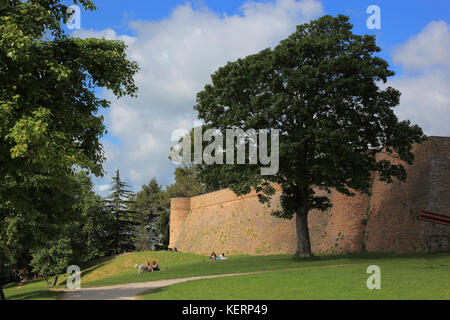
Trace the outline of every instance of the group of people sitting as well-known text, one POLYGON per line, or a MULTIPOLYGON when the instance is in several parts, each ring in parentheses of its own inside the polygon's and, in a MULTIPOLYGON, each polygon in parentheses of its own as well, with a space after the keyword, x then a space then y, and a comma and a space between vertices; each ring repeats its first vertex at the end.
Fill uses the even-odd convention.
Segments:
POLYGON ((227 259, 224 253, 222 253, 218 258, 215 252, 213 251, 210 256, 210 260, 209 258, 210 261, 215 260, 223 260, 227 259))
POLYGON ((150 265, 150 263, 148 260, 146 264, 139 264, 141 265, 135 264, 135 268, 137 269, 139 274, 146 272, 160 271, 160 268, 157 262, 154 260, 150 265))
POLYGON ((158 271, 160 271, 160 268, 158 264, 155 260, 153 260, 151 265, 148 260, 146 264, 146 265, 148 269, 149 272, 158 271))

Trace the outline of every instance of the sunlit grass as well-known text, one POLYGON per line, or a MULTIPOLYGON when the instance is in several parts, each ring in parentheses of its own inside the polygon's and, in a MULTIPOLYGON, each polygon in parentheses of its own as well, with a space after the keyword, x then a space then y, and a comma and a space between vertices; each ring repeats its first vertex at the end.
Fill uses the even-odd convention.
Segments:
POLYGON ((244 275, 186 282, 152 290, 140 296, 139 299, 158 300, 174 300, 178 299, 207 300, 223 299, 228 300, 261 300, 324 299, 328 300, 347 299, 434 299, 450 299, 450 255, 444 255, 430 260, 417 258, 407 258, 399 260, 369 260, 359 265, 348 265, 321 267, 301 268, 294 270, 268 272, 248 275, 244 275), (367 279, 370 275, 366 273, 367 267, 372 263, 378 265, 381 269, 381 290, 368 290, 366 283, 367 279))
MULTIPOLYGON (((278 270, 274 272, 205 280, 179 284, 150 293, 144 298, 155 299, 186 299, 186 292, 191 292, 188 299, 314 299, 319 298, 346 299, 399 298, 403 296, 413 298, 419 297, 428 298, 450 298, 448 286, 450 282, 450 253, 410 255, 381 253, 336 255, 323 255, 300 261, 294 260, 292 255, 251 256, 244 255, 231 256, 226 260, 208 261, 208 257, 192 254, 164 251, 150 251, 129 253, 106 261, 82 271, 81 287, 92 287, 167 279, 185 278, 194 276, 257 272, 278 270), (379 291, 369 291, 364 284, 368 276, 365 272, 367 265, 378 264, 382 269, 383 289, 379 291), (164 271, 138 274, 135 264, 142 264, 156 260, 164 271), (390 288, 390 284, 397 284, 401 289, 390 288), (307 288, 307 294, 300 288, 307 288), (407 294, 401 293, 404 287, 407 294), (348 296, 348 290, 354 293, 348 296)), ((4 287, 7 299, 57 299, 62 293, 51 290, 44 280, 27 282, 21 289, 15 283, 4 287)), ((68 275, 63 275, 58 282, 58 288, 64 287, 68 275)))

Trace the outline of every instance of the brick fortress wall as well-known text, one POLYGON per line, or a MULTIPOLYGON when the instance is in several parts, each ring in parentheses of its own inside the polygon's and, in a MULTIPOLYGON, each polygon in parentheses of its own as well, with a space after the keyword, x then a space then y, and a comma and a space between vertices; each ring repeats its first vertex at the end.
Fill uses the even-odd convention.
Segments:
MULTIPOLYGON (((325 212, 312 212, 309 216, 310 235, 313 253, 332 253, 357 252, 365 249, 370 252, 429 252, 450 250, 450 227, 443 225, 417 220, 418 209, 443 215, 450 216, 450 137, 430 137, 427 142, 414 146, 415 161, 412 166, 405 165, 408 177, 405 183, 396 181, 391 184, 382 183, 374 176, 371 195, 358 194, 354 197, 349 197, 333 191, 330 195, 334 207, 325 212)), ((279 207, 279 189, 272 199, 270 208, 260 203, 255 192, 238 198, 230 189, 226 189, 190 198, 175 198, 171 199, 170 230, 170 247, 176 247, 180 251, 208 255, 213 249, 216 253, 239 254, 263 254, 294 253, 296 248, 295 219, 291 220, 280 219, 270 215, 271 211, 279 207)), ((380 154, 380 159, 387 156, 380 154)))

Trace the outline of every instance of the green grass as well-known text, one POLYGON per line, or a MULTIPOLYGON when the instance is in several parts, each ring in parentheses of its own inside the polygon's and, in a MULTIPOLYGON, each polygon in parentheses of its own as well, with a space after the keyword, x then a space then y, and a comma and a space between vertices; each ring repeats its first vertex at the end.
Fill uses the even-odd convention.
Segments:
MULTIPOLYGON (((391 254, 355 254, 318 256, 302 261, 293 260, 292 255, 251 256, 231 256, 228 260, 218 261, 207 261, 207 257, 191 254, 163 251, 154 252, 135 252, 105 261, 82 271, 81 287, 94 287, 127 283, 180 278, 196 276, 278 270, 274 272, 197 281, 180 284, 149 293, 144 297, 150 299, 228 299, 303 299, 328 298, 337 299, 382 298, 389 299, 402 297, 401 293, 389 288, 390 283, 406 288, 406 296, 412 298, 422 297, 449 299, 450 267, 450 253, 413 255, 391 254), (365 271, 367 266, 372 264, 379 265, 382 269, 382 290, 369 291, 364 284, 368 276, 365 271), (133 265, 156 259, 162 268, 169 268, 165 271, 139 274, 133 265), (417 286, 417 294, 413 294, 414 286, 417 286), (313 268, 311 267, 330 266, 326 268, 313 268)), ((7 299, 57 299, 61 293, 50 290, 44 281, 32 281, 17 289, 17 283, 4 287, 7 299)), ((61 276, 58 287, 64 287, 66 276, 61 276)))
POLYGON ((208 261, 206 257, 193 254, 161 251, 157 252, 138 252, 119 257, 83 271, 82 287, 91 287, 157 280, 181 278, 205 275, 213 275, 229 273, 241 273, 257 271, 264 271, 336 264, 365 264, 378 261, 401 261, 405 259, 413 259, 431 261, 441 256, 450 257, 450 254, 414 255, 388 254, 359 254, 337 255, 317 256, 304 261, 296 261, 289 255, 251 256, 245 255, 233 256, 223 261, 208 261), (156 259, 162 268, 168 267, 167 271, 139 274, 133 265, 156 259))
MULTIPOLYGON (((6 299, 11 300, 54 300, 59 299, 63 292, 50 290, 50 288, 45 281, 41 280, 34 280, 24 283, 23 287, 18 287, 18 283, 12 283, 2 287, 4 291, 6 299)), ((65 277, 62 277, 61 282, 65 281, 65 277)))
MULTIPOLYGON (((238 300, 267 299, 271 300, 322 299, 332 300, 341 299, 450 299, 450 254, 425 257, 412 257, 400 259, 369 259, 358 265, 319 267, 303 267, 295 270, 277 271, 248 275, 191 281, 149 291, 141 295, 139 299, 158 300, 163 299, 168 300, 185 299, 202 300, 229 299, 238 300), (371 276, 365 272, 369 264, 377 264, 381 269, 381 290, 369 290, 366 285, 367 278, 371 276)), ((301 266, 305 263, 297 263, 301 266)))

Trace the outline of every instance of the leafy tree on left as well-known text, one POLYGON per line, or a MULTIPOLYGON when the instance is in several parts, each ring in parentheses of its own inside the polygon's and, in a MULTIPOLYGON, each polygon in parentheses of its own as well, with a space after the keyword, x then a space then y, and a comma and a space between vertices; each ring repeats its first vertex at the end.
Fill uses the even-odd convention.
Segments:
MULTIPOLYGON (((57 220, 56 215, 64 213, 56 208, 57 202, 50 209, 39 206, 40 197, 46 194, 64 193, 67 186, 67 180, 78 167, 97 175, 102 175, 104 158, 100 137, 106 132, 102 116, 98 115, 98 111, 109 106, 110 102, 95 95, 95 87, 109 88, 118 98, 126 95, 135 96, 137 89, 133 78, 138 70, 137 64, 127 59, 126 46, 123 42, 100 39, 79 39, 67 37, 61 25, 68 19, 67 7, 59 0, 30 0, 26 2, 10 0, 5 8, 0 11, 0 106, 0 190, 0 231, 5 229, 7 219, 20 215, 26 220, 45 216, 50 220, 57 220)), ((75 4, 82 6, 86 10, 96 10, 92 0, 74 0, 75 4)), ((30 241, 40 236, 33 234, 30 241)), ((0 239, 2 243, 7 243, 6 239, 0 239)))

